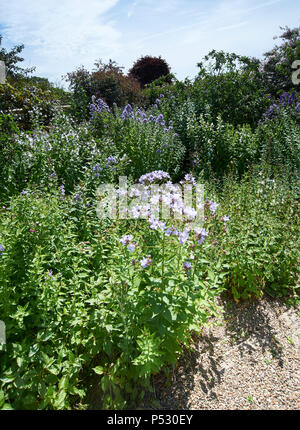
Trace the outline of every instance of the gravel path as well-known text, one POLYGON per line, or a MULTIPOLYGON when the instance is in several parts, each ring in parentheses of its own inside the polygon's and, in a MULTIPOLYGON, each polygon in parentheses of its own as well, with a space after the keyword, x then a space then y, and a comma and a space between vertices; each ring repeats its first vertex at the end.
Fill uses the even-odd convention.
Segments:
POLYGON ((300 305, 292 308, 287 307, 283 300, 264 298, 265 299, 244 305, 221 301, 224 312, 220 326, 212 326, 204 330, 202 336, 195 339, 192 351, 187 351, 179 361, 177 366, 168 378, 162 374, 155 376, 152 382, 156 392, 145 400, 143 408, 166 409, 201 409, 214 410, 237 409, 241 410, 254 409, 264 410, 269 409, 277 410, 300 409, 300 305))

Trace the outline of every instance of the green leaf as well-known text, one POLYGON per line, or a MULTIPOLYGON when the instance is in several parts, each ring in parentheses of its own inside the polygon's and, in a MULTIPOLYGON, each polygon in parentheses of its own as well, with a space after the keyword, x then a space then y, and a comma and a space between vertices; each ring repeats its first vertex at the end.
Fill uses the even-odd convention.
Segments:
POLYGON ((0 409, 1 409, 5 402, 5 396, 3 391, 1 389, 0 392, 0 409))
POLYGON ((102 375, 105 371, 103 367, 102 366, 98 366, 94 368, 93 367, 94 372, 99 375, 102 375))

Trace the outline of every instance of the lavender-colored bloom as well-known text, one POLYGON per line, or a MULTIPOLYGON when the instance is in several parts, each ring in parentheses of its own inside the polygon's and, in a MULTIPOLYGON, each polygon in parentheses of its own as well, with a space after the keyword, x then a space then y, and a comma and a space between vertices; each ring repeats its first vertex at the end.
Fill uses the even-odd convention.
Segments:
POLYGON ((141 176, 139 179, 139 182, 145 185, 146 184, 148 183, 149 184, 153 183, 157 181, 161 181, 165 179, 169 179, 170 181, 170 175, 166 172, 159 170, 161 171, 154 171, 141 176))
POLYGON ((180 181, 181 186, 182 185, 187 184, 193 184, 191 185, 196 186, 196 181, 192 174, 186 174, 184 178, 184 180, 180 181))
POLYGON ((211 201, 210 200, 209 205, 210 210, 214 215, 215 213, 215 212, 217 208, 217 207, 220 205, 215 202, 211 201))
POLYGON ((0 245, 0 253, 3 253, 5 249, 3 245, 1 243, 0 245))
POLYGON ((156 119, 156 123, 162 125, 160 126, 165 126, 165 121, 163 115, 164 114, 159 114, 157 118, 156 119))
POLYGON ((134 252, 135 250, 136 245, 132 243, 129 243, 127 247, 127 248, 130 252, 134 252))
POLYGON ((60 188, 62 196, 65 196, 65 190, 64 185, 61 185, 60 188))
POLYGON ((166 223, 162 222, 162 221, 150 219, 149 222, 150 220, 150 228, 156 230, 163 230, 161 231, 165 230, 166 226, 166 223))
POLYGON ((53 272, 51 268, 48 273, 48 276, 51 277, 53 276, 53 272))
POLYGON ((131 235, 124 235, 120 240, 120 241, 124 246, 129 244, 133 238, 133 236, 131 235))
POLYGON ((129 104, 127 105, 126 105, 121 116, 122 119, 124 120, 128 118, 133 118, 134 116, 133 110, 131 105, 129 104))
POLYGON ((184 215, 189 219, 194 219, 196 217, 197 213, 197 212, 194 208, 190 207, 185 207, 183 211, 184 215))
POLYGON ((184 263, 184 266, 185 270, 189 271, 190 270, 192 269, 192 264, 191 263, 187 261, 187 262, 184 263))
POLYGON ((174 227, 172 226, 166 230, 165 231, 164 233, 168 236, 178 236, 179 234, 178 230, 174 227))
POLYGON ((179 232, 179 236, 178 234, 179 239, 179 243, 182 244, 186 242, 188 240, 189 236, 189 231, 187 230, 182 231, 184 232, 179 232))
POLYGON ((95 177, 99 177, 100 175, 100 173, 102 170, 101 166, 98 164, 97 164, 93 167, 93 171, 96 172, 95 175, 95 177))
POLYGON ((27 195, 27 192, 24 190, 22 190, 21 193, 23 195, 27 195))
POLYGON ((224 216, 220 219, 224 222, 226 222, 230 220, 230 218, 229 217, 225 215, 226 216, 224 216))
POLYGON ((117 164, 118 161, 117 161, 116 157, 112 156, 109 156, 106 161, 106 168, 110 166, 109 165, 113 164, 117 164))
POLYGON ((145 269, 146 268, 151 265, 152 261, 153 260, 149 257, 151 256, 146 256, 148 257, 145 257, 140 261, 141 267, 145 269))
POLYGON ((91 104, 90 105, 90 114, 92 118, 98 112, 100 113, 104 111, 109 112, 110 110, 108 105, 100 98, 97 101, 91 104))
POLYGON ((195 228, 194 231, 198 240, 197 241, 198 244, 202 244, 207 236, 208 236, 208 232, 203 228, 195 228))

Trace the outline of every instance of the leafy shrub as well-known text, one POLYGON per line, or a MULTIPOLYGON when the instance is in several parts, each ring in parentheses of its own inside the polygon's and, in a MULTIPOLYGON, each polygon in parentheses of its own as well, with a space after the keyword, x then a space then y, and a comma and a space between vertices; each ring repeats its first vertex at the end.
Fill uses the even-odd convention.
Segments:
POLYGON ((300 231, 299 208, 299 188, 295 179, 288 181, 279 177, 272 179, 264 172, 249 178, 245 178, 241 184, 228 181, 220 199, 223 210, 229 215, 230 221, 224 241, 219 235, 219 246, 223 257, 221 265, 227 272, 226 287, 230 290, 237 301, 251 297, 260 297, 266 292, 273 296, 293 295, 297 293, 297 282, 299 275, 299 261, 300 256, 298 240, 300 231))
POLYGON ((88 108, 90 102, 93 96, 97 98, 103 98, 111 108, 115 102, 118 106, 123 106, 127 103, 135 103, 139 101, 140 93, 140 87, 137 81, 123 74, 122 68, 111 60, 105 65, 100 59, 95 65, 95 69, 91 73, 82 67, 71 73, 67 74, 66 79, 69 83, 72 94, 72 114, 79 120, 88 119, 89 115, 88 108))
POLYGON ((42 90, 39 86, 30 84, 25 80, 20 80, 12 85, 8 82, 4 85, 0 85, 0 101, 1 111, 7 114, 12 114, 19 127, 28 130, 33 128, 34 124, 38 123, 42 125, 48 125, 54 117, 58 109, 58 100, 55 98, 50 90, 42 90))
POLYGON ((292 29, 285 27, 280 27, 283 32, 279 37, 282 41, 281 45, 277 45, 270 51, 264 54, 265 59, 261 64, 260 69, 267 87, 274 97, 281 93, 297 89, 293 83, 291 78, 292 70, 292 65, 295 60, 299 60, 300 56, 300 27, 296 27, 292 29))
POLYGON ((137 80, 140 84, 142 88, 161 77, 170 75, 170 68, 166 61, 160 57, 144 56, 137 60, 129 71, 128 76, 132 78, 137 80))
POLYGON ((205 103, 209 104, 211 113, 215 119, 219 114, 225 122, 229 122, 235 125, 250 124, 253 129, 270 103, 264 83, 259 69, 259 60, 239 56, 235 54, 227 54, 222 51, 221 52, 211 51, 205 58, 206 61, 212 60, 208 67, 201 62, 198 66, 200 70, 193 87, 193 98, 198 99, 205 103))
POLYGON ((91 105, 92 113, 92 124, 97 136, 111 138, 117 154, 121 157, 126 157, 128 161, 128 168, 123 172, 127 175, 131 175, 134 180, 151 169, 169 171, 172 176, 176 176, 180 170, 180 166, 184 153, 184 149, 171 124, 167 124, 162 114, 154 115, 139 108, 133 109, 130 104, 126 106, 123 111, 116 108, 114 114, 110 112, 108 106, 105 106, 100 99, 98 102, 91 105))
MULTIPOLYGON (((7 328, 7 345, 5 354, 0 353, 1 371, 0 385, 6 406, 21 409, 59 409, 84 406, 83 401, 86 393, 81 381, 93 370, 100 375, 104 407, 124 408, 124 392, 132 402, 139 396, 138 386, 149 387, 150 376, 165 366, 175 362, 184 345, 189 347, 192 330, 196 331, 217 311, 213 299, 219 291, 222 276, 213 272, 210 262, 204 259, 206 246, 215 239, 215 230, 221 221, 213 215, 216 207, 216 203, 208 202, 205 229, 189 233, 186 222, 175 221, 177 229, 185 229, 176 236, 153 220, 126 221, 118 222, 100 219, 84 195, 67 197, 60 186, 45 194, 29 189, 12 200, 9 208, 2 208, 0 228, 1 258, 0 275, 0 311, 7 328), (133 249, 128 246, 132 236, 134 240, 133 249), (193 258, 193 263, 187 264, 193 258)), ((142 182, 159 178, 161 172, 155 172, 140 178, 142 182)))
POLYGON ((278 111, 278 113, 268 114, 267 118, 270 118, 260 125, 257 129, 256 133, 258 140, 260 142, 260 158, 262 162, 266 162, 272 166, 275 172, 280 168, 284 168, 287 173, 292 171, 299 172, 300 164, 299 152, 300 146, 300 134, 299 115, 293 106, 285 105, 283 101, 278 111))

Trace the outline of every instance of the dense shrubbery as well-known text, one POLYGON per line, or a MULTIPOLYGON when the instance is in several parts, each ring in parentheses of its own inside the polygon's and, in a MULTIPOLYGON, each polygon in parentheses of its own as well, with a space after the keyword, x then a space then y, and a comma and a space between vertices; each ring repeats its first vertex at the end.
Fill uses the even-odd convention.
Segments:
POLYGON ((58 97, 57 99, 49 89, 46 90, 37 85, 31 83, 26 80, 22 80, 11 84, 9 81, 4 85, 0 85, 0 113, 3 112, 8 115, 10 112, 18 123, 19 127, 28 130, 34 126, 34 122, 38 121, 41 124, 48 125, 54 117, 58 109, 60 103, 58 97))
POLYGON ((140 84, 142 88, 156 80, 164 76, 168 82, 170 73, 170 68, 166 61, 160 57, 144 56, 137 60, 129 71, 128 75, 132 78, 137 80, 140 84))
POLYGON ((111 108, 115 102, 118 106, 123 106, 127 103, 135 103, 139 101, 140 93, 140 86, 136 80, 123 74, 122 68, 114 62, 110 60, 108 64, 104 64, 100 59, 95 65, 95 69, 91 73, 82 67, 71 73, 67 73, 66 80, 68 81, 73 94, 72 105, 72 114, 80 120, 84 119, 88 119, 88 106, 93 97, 104 99, 111 108))
POLYGON ((6 323, 7 345, 0 350, 0 408, 39 409, 87 408, 88 387, 95 372, 100 381, 103 408, 130 407, 142 397, 145 389, 151 389, 151 376, 175 363, 182 350, 190 346, 193 333, 199 332, 219 311, 214 298, 224 291, 237 301, 261 297, 265 294, 299 299, 300 228, 299 205, 300 143, 298 94, 288 93, 271 99, 256 60, 230 54, 211 52, 207 58, 214 61, 211 69, 202 67, 197 80, 180 82, 173 77, 159 79, 140 92, 111 61, 107 67, 101 63, 93 75, 82 68, 69 76, 73 89, 71 115, 55 111, 53 100, 54 94, 45 82, 38 79, 0 86, 0 96, 9 109, 22 106, 27 116, 19 119, 15 114, 0 113, 0 319, 6 323), (103 183, 115 186, 119 197, 127 197, 130 218, 108 219, 100 212, 114 197, 98 190, 103 183), (188 202, 184 200, 175 182, 195 191, 197 184, 204 183, 204 195, 188 202), (161 220, 156 212, 161 204, 167 207, 171 217, 161 220), (128 178, 128 189, 118 188, 121 175, 128 178), (197 210, 203 211, 203 224, 195 224, 197 210))
POLYGON ((268 89, 274 96, 279 95, 283 92, 295 90, 295 86, 291 79, 292 66, 295 60, 300 60, 300 26, 293 29, 285 27, 280 29, 285 31, 278 37, 283 40, 281 45, 277 45, 270 51, 264 54, 265 59, 260 66, 260 70, 263 76, 264 82, 268 89))

